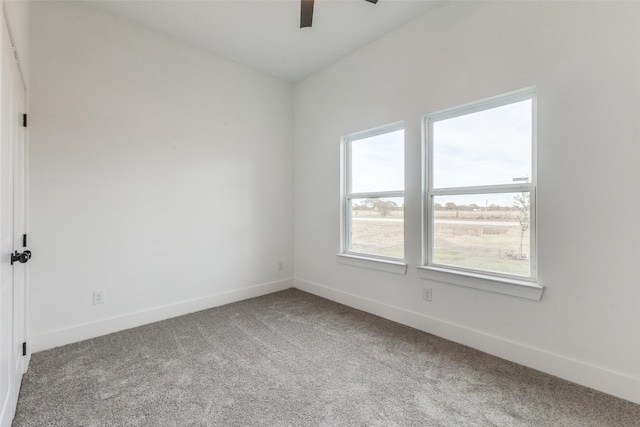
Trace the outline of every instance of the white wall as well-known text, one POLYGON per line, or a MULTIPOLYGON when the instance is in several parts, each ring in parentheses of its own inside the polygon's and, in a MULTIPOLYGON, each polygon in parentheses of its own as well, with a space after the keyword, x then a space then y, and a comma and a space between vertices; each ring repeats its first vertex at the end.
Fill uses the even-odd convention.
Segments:
POLYGON ((33 2, 31 9, 31 148, 30 247, 34 254, 31 263, 30 331, 35 351, 175 315, 269 292, 291 286, 293 233, 292 204, 292 86, 209 54, 79 2, 33 2), (106 304, 92 305, 92 291, 106 290, 106 304), (278 272, 278 262, 283 261, 286 268, 278 272))
POLYGON ((296 286, 524 364, 640 403, 640 290, 637 267, 640 256, 640 229, 637 218, 640 204, 635 186, 640 180, 640 4, 631 2, 450 2, 294 86, 295 124, 295 240, 296 286), (420 264, 420 162, 421 150, 420 119, 422 115, 534 85, 538 88, 538 173, 539 279, 547 289, 539 302, 418 279, 415 266, 420 264), (339 250, 339 140, 342 135, 402 120, 406 126, 406 258, 410 266, 406 277, 339 264, 334 256, 339 250), (421 300, 422 285, 433 287, 433 303, 421 300))

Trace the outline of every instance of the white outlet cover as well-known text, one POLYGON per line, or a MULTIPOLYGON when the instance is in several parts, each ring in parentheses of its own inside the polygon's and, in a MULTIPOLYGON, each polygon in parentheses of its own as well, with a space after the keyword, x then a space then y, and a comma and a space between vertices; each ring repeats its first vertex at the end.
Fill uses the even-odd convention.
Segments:
POLYGON ((93 294, 93 305, 102 304, 105 302, 105 292, 102 290, 98 290, 100 291, 94 291, 93 294))

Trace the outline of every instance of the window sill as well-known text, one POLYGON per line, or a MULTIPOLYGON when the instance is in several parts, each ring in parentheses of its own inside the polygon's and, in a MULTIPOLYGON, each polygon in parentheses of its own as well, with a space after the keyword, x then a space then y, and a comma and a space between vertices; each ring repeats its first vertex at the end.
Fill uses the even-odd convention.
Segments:
POLYGON ((407 270, 407 264, 401 261, 396 261, 378 258, 372 258, 364 256, 345 254, 336 254, 337 261, 342 264, 365 268, 397 274, 405 275, 407 270))
POLYGON ((433 267, 421 266, 417 266, 419 278, 461 286, 497 293, 528 299, 533 300, 540 300, 545 287, 534 283, 522 280, 495 277, 456 271, 433 267))

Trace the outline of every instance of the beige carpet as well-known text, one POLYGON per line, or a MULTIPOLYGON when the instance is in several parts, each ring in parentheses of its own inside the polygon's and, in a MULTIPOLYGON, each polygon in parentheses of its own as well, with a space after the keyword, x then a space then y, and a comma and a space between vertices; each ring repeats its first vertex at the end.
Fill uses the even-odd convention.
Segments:
POLYGON ((293 289, 209 310, 34 354, 22 385, 14 426, 412 426, 640 426, 640 406, 573 384, 436 337, 293 289))

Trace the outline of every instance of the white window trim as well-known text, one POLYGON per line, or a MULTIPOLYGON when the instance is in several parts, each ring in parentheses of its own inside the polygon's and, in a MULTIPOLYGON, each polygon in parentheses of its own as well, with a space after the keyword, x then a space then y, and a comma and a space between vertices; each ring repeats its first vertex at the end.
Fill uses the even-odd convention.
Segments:
POLYGON ((371 257, 365 256, 342 253, 337 255, 336 253, 337 261, 342 264, 365 268, 397 274, 406 275, 408 265, 404 262, 396 259, 387 259, 379 257, 371 257))
POLYGON ((391 124, 341 137, 341 153, 340 166, 341 174, 340 237, 340 253, 336 255, 338 262, 346 264, 401 274, 406 274, 407 265, 402 258, 395 258, 366 253, 356 252, 349 250, 351 246, 351 236, 350 229, 351 219, 350 200, 364 198, 381 198, 404 197, 405 191, 391 191, 371 192, 351 193, 351 158, 349 142, 397 131, 404 130, 404 121, 391 124), (403 271, 397 266, 404 266, 403 271))
POLYGON ((454 271, 450 269, 444 269, 435 267, 417 266, 419 278, 431 281, 460 286, 512 296, 533 300, 540 300, 544 291, 544 287, 536 283, 508 278, 502 278, 495 276, 490 276, 476 273, 460 271, 454 271))
POLYGON ((419 277, 434 281, 536 300, 540 300, 544 289, 537 281, 538 274, 537 263, 536 195, 537 177, 537 111, 536 88, 532 87, 499 96, 430 114, 423 116, 422 127, 423 154, 422 159, 422 255, 423 265, 417 267, 419 277), (528 99, 532 100, 532 125, 531 182, 519 184, 495 185, 471 187, 441 188, 435 189, 430 186, 433 181, 433 167, 430 163, 433 158, 433 123, 439 121, 506 105, 528 99), (530 276, 526 277, 438 264, 432 263, 433 247, 433 198, 438 195, 504 193, 509 192, 529 192, 530 199, 530 276))

